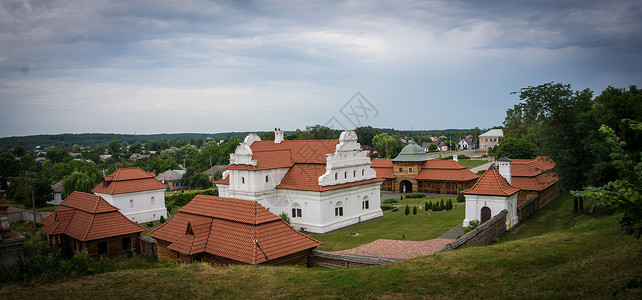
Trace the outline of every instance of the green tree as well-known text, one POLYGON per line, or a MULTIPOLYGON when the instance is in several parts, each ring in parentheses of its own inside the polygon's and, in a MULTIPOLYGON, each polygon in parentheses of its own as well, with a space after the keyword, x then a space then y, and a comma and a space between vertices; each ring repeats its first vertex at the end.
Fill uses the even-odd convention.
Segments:
POLYGON ((498 157, 496 158, 507 157, 513 159, 530 159, 535 158, 537 151, 536 145, 528 141, 524 138, 506 137, 508 138, 503 139, 499 145, 493 150, 493 156, 498 157))
POLYGON ((107 149, 109 154, 111 154, 114 159, 118 159, 122 151, 122 146, 120 142, 115 140, 112 140, 108 145, 107 149))
POLYGON ((141 142, 140 141, 136 141, 136 142, 130 145, 129 145, 128 149, 129 153, 133 153, 131 154, 138 153, 142 153, 142 149, 143 147, 141 142))
POLYGON ((14 155, 10 152, 5 150, 6 151, 0 152, 0 188, 5 189, 7 188, 6 181, 10 180, 12 177, 17 176, 21 173, 21 167, 20 162, 15 159, 14 155))
POLYGON ((465 198, 464 194, 461 193, 462 189, 461 185, 458 185, 457 192, 456 201, 462 203, 460 202, 465 202, 465 198))
POLYGON ((370 126, 365 126, 363 127, 358 127, 354 130, 358 137, 358 142, 362 145, 368 145, 373 146, 372 141, 373 137, 380 133, 380 131, 370 126))
POLYGON ((436 151, 438 150, 438 146, 436 144, 432 143, 431 143, 428 148, 428 150, 432 152, 432 151, 436 151))
POLYGON ((66 162, 71 160, 72 158, 71 156, 66 150, 57 148, 53 148, 48 150, 47 151, 45 157, 49 160, 54 163, 66 162))
POLYGON ((85 173, 78 171, 73 171, 70 175, 66 176, 62 181, 62 192, 66 195, 70 195, 74 191, 78 191, 88 193, 90 193, 92 189, 97 185, 96 180, 91 178, 90 176, 85 173))
POLYGON ((16 145, 12 150, 12 153, 17 157, 21 157, 25 155, 26 151, 25 147, 20 145, 16 145))
POLYGON ((285 212, 281 212, 279 215, 286 223, 291 224, 291 220, 287 213, 285 212))
POLYGON ((386 158, 396 157, 401 149, 399 140, 395 139, 395 137, 391 136, 386 133, 382 133, 374 136, 372 140, 373 147, 380 153, 384 154, 386 158))
POLYGON ((427 211, 430 209, 428 205, 429 205, 428 202, 429 201, 426 201, 424 206, 424 210, 427 211))
POLYGON ((406 205, 405 210, 405 214, 407 217, 410 213, 410 209, 408 205, 406 205))
MULTIPOLYGON (((606 125, 602 125, 600 131, 611 150, 612 161, 617 170, 618 176, 616 180, 609 182, 601 187, 589 187, 582 191, 575 191, 571 193, 577 198, 586 198, 597 202, 592 209, 605 206, 610 208, 617 212, 624 213, 624 215, 620 222, 621 227, 627 234, 631 234, 638 240, 642 234, 642 160, 639 155, 630 155, 623 149, 627 146, 627 142, 618 137, 613 129, 606 125)), ((627 120, 630 128, 638 131, 642 131, 642 124, 638 122, 627 120)))
POLYGON ((417 206, 413 206, 413 215, 416 215, 418 210, 417 211, 417 206))

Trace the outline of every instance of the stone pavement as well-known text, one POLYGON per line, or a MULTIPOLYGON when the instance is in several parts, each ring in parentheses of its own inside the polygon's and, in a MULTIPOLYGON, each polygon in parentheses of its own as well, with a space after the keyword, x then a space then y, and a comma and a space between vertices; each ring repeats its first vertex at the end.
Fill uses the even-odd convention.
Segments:
POLYGON ((455 239, 459 236, 463 236, 463 228, 462 224, 459 224, 443 234, 443 235, 438 238, 441 239, 455 239))

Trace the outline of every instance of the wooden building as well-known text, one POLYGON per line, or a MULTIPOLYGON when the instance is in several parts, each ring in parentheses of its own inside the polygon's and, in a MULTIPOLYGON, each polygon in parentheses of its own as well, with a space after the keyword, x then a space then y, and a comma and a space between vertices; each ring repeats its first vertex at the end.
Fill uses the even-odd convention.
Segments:
POLYGON ((535 194, 539 194, 539 207, 544 206, 560 192, 557 185, 558 177, 554 169, 555 163, 550 157, 540 156, 533 159, 511 159, 503 157, 498 160, 498 168, 501 175, 513 186, 521 190, 518 197, 518 204, 521 204, 535 194))
POLYGON ((130 220, 121 213, 118 208, 110 204, 100 196, 76 191, 66 198, 55 211, 40 222, 45 226, 42 230, 48 234, 48 239, 51 247, 60 249, 66 255, 80 254, 84 250, 93 258, 106 257, 115 257, 130 249, 135 252, 140 252, 137 240, 137 236, 146 229, 130 220))
POLYGON ((479 176, 473 173, 455 160, 436 160, 430 159, 423 149, 411 140, 402 150, 396 158, 392 159, 373 159, 371 166, 377 173, 377 177, 385 179, 381 186, 381 190, 396 191, 409 193, 418 192, 444 194, 456 194, 459 186, 463 189, 467 189, 473 186, 479 176))
POLYGON ((157 251, 159 259, 164 258, 168 260, 180 260, 184 262, 192 262, 198 260, 207 261, 220 264, 263 264, 280 265, 284 264, 299 265, 306 265, 309 252, 318 246, 320 242, 296 230, 284 221, 280 216, 273 214, 256 201, 251 201, 238 199, 204 195, 197 195, 193 200, 179 210, 177 216, 148 234, 157 240, 157 251))

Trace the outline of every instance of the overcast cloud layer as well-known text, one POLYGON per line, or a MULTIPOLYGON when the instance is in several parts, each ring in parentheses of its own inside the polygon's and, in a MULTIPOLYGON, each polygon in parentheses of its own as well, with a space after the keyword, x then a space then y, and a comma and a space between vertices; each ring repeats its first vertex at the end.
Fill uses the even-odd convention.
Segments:
POLYGON ((638 1, 379 1, 179 1, 99 1, 3 0, 0 10, 0 136, 72 132, 160 133, 270 130, 275 127, 290 130, 316 124, 353 128, 356 124, 405 129, 485 128, 502 124, 506 110, 518 102, 518 96, 509 94, 522 88, 552 81, 571 84, 574 89, 590 88, 598 95, 606 86, 625 87, 642 83, 642 4, 638 1), (358 90, 367 99, 348 103, 358 90), (363 115, 366 106, 368 115, 357 118, 349 112, 363 115))

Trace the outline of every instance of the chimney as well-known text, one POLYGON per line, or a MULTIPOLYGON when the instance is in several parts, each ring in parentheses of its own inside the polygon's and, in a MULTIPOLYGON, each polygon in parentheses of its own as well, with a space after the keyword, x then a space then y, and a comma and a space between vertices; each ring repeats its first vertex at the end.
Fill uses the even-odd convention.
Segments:
POLYGON ((458 155, 453 155, 453 160, 457 162, 458 162, 458 155))
POLYGON ((501 175, 506 179, 508 183, 512 185, 511 164, 511 159, 510 159, 506 157, 503 157, 498 160, 498 164, 499 168, 498 168, 500 175, 501 175))
POLYGON ((274 142, 278 144, 282 142, 284 139, 284 131, 280 130, 275 130, 274 133, 275 137, 274 142))

